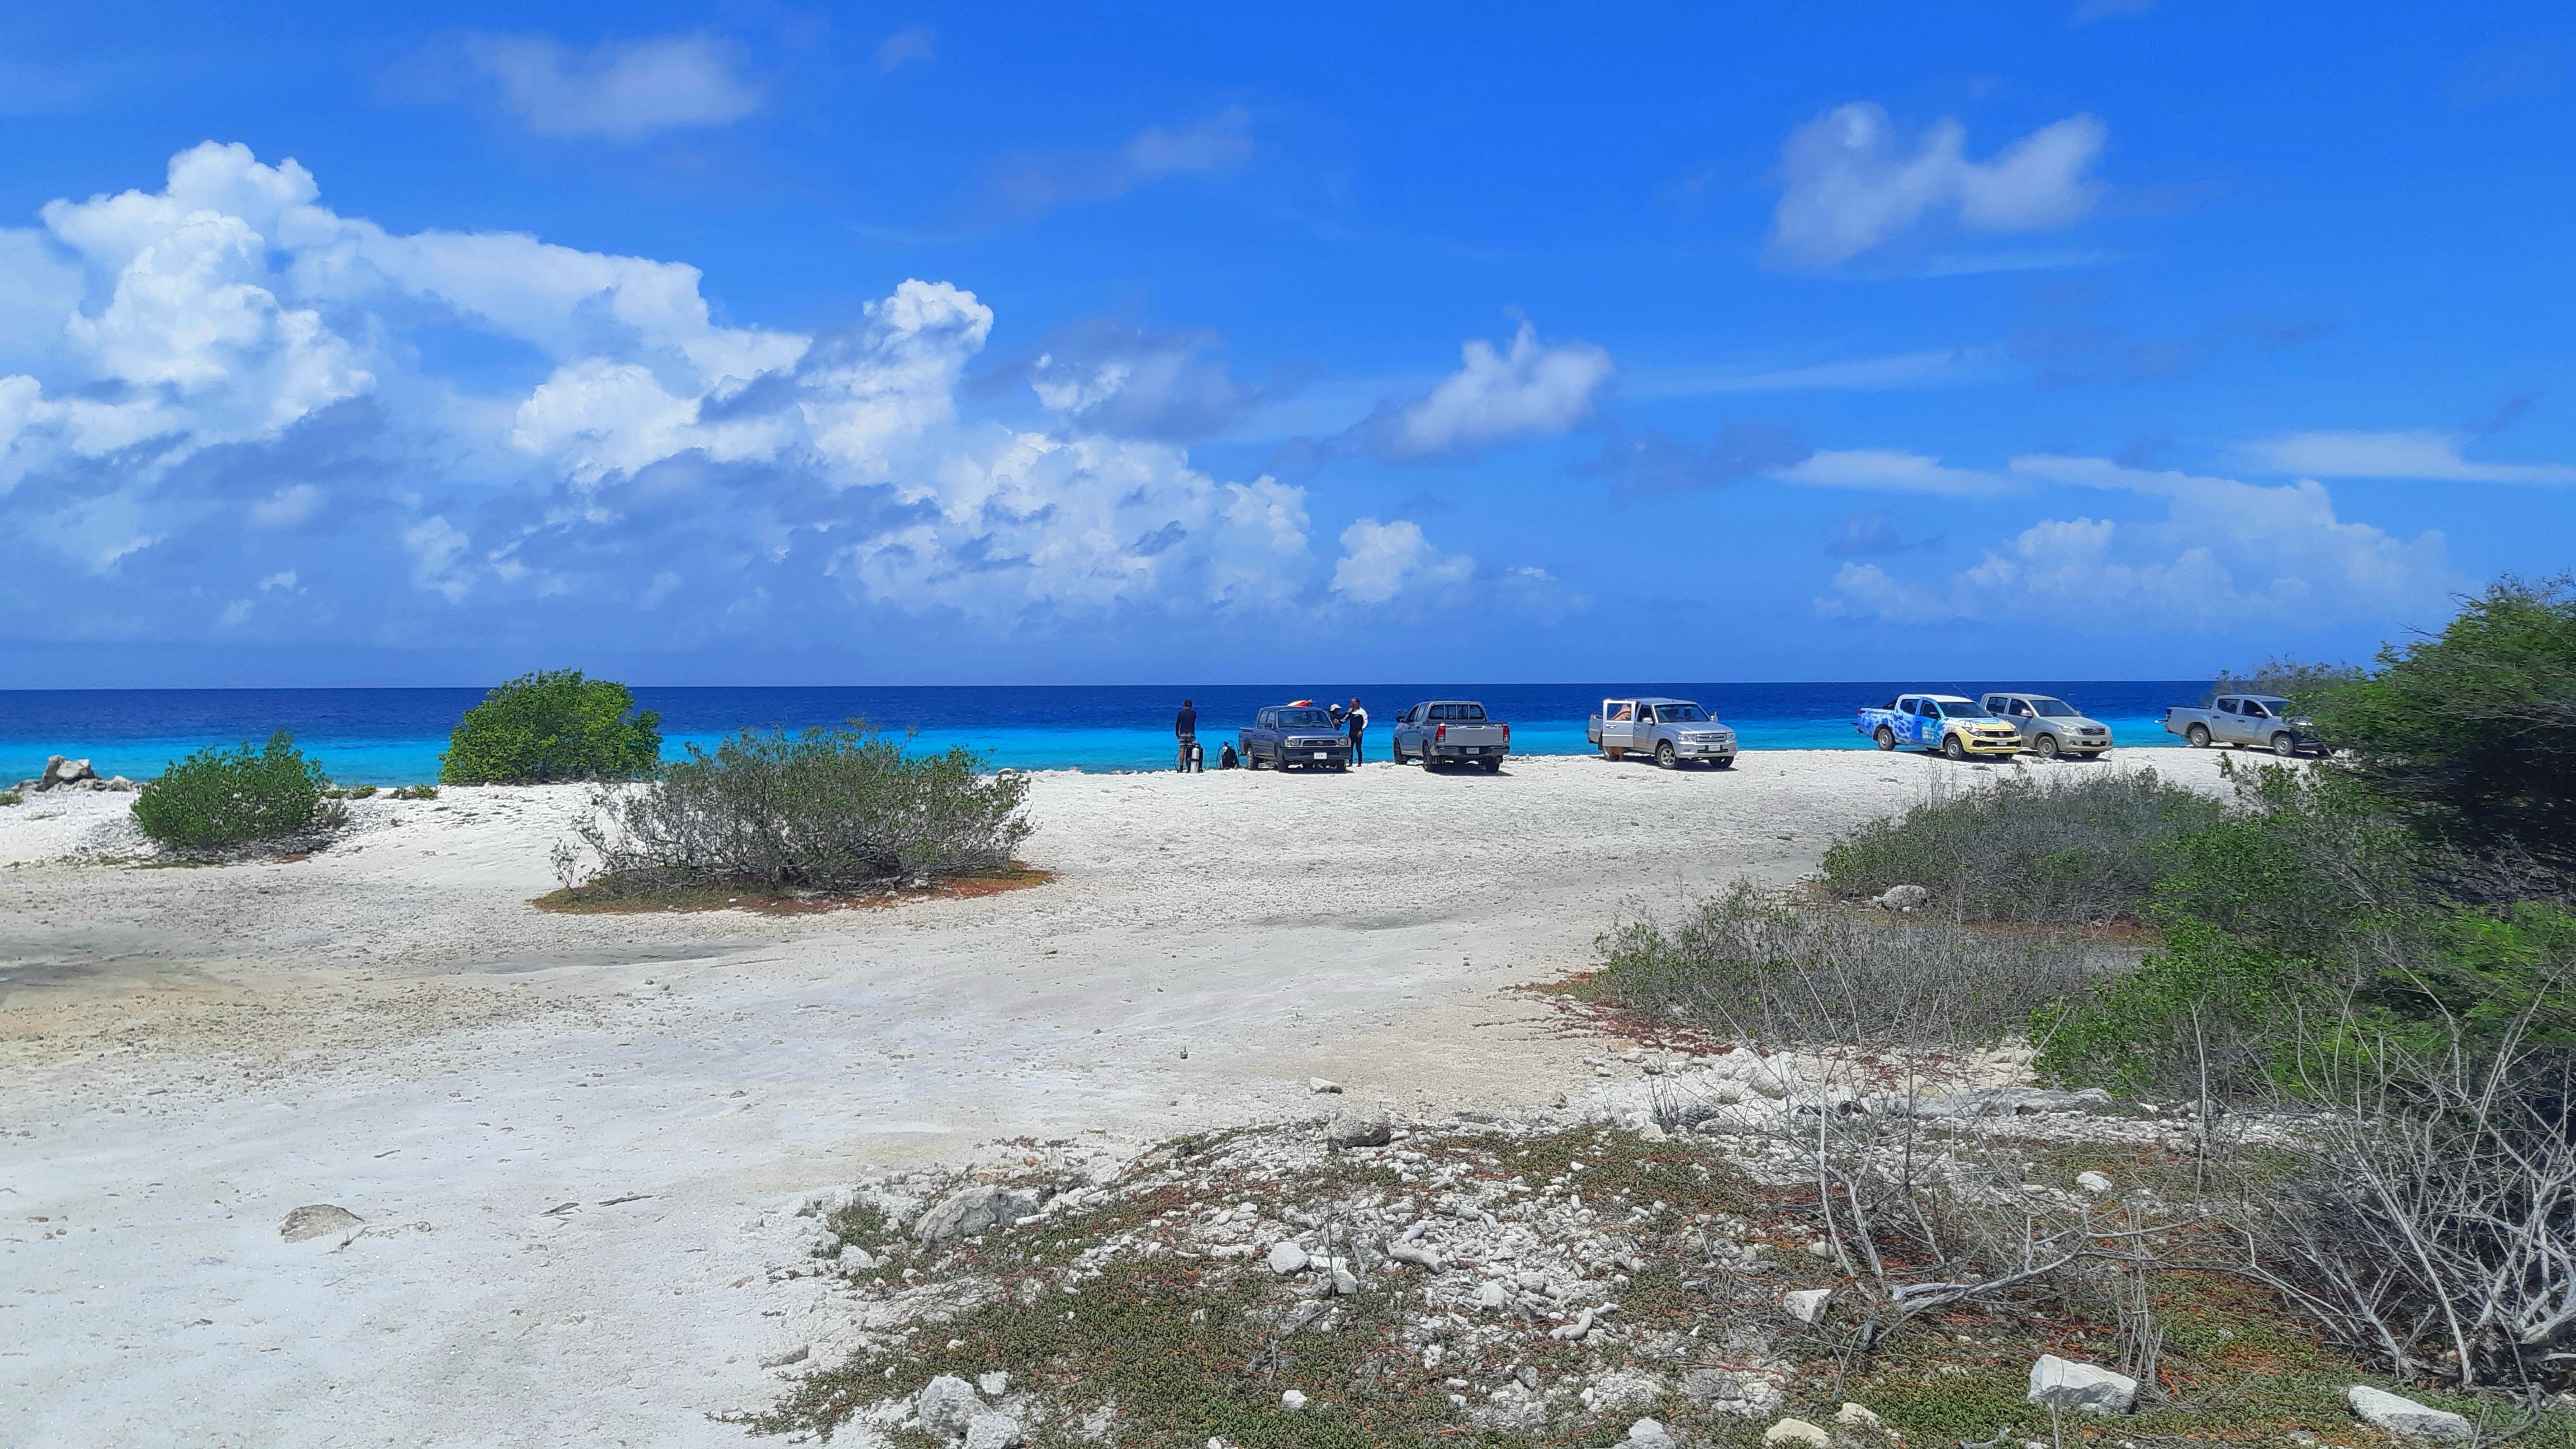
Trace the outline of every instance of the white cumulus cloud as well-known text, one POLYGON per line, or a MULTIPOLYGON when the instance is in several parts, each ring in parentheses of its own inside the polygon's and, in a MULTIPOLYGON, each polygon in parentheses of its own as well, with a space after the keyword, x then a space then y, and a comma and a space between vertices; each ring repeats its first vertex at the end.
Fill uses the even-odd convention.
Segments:
POLYGON ((539 136, 633 141, 664 130, 726 124, 751 113, 761 104, 761 88, 744 75, 734 46, 706 34, 605 42, 587 50, 570 48, 548 34, 473 35, 464 42, 467 60, 495 86, 501 104, 539 136))
POLYGON ((1367 451, 1392 460, 1422 460, 1565 433, 1592 417, 1597 396, 1616 370, 1607 351, 1584 342, 1543 343, 1526 320, 1503 349, 1480 337, 1462 344, 1462 365, 1420 398, 1386 403, 1346 437, 1367 451))
POLYGON ((2088 516, 2041 520, 1986 551, 1975 565, 1937 578, 1905 581, 1875 563, 1845 563, 1833 578, 1833 595, 1817 601, 1821 613, 1907 621, 2029 621, 2096 632, 2134 632, 2262 617, 2305 624, 2352 619, 2386 619, 2409 608, 2434 605, 2455 585, 2439 531, 2401 540, 2374 526, 2339 517, 2325 487, 2311 480, 2269 487, 2226 478, 2127 468, 2106 459, 2037 455, 2013 459, 2010 472, 2033 480, 2141 494, 2165 501, 2165 518, 2135 523, 2088 516))
POLYGON ((1382 522, 1371 517, 1354 521, 1339 537, 1345 554, 1335 565, 1331 589, 1349 602, 1366 605, 1382 604, 1410 590, 1462 585, 1474 575, 1473 557, 1443 553, 1433 546, 1418 524, 1406 519, 1382 522))
POLYGON ((1834 109, 1798 128, 1784 145, 1781 163, 1782 192, 1775 210, 1772 244, 1776 256, 1796 266, 1831 266, 1880 247, 1937 212, 1951 212, 1967 230, 1996 233, 2034 231, 2066 226, 2090 213, 2104 188, 2091 174, 2108 136, 2104 124, 2082 113, 2043 127, 1983 162, 1968 159, 1963 125, 1945 117, 1908 147, 1882 106, 1854 102, 1834 109))
MULTIPOLYGON (((1001 630, 1127 612, 1267 611, 1324 598, 1304 490, 1265 476, 1232 482, 1205 473, 1176 442, 1089 425, 1097 399, 1036 430, 974 419, 959 405, 965 371, 992 333, 993 310, 953 283, 905 280, 823 335, 726 324, 684 263, 586 252, 511 233, 393 232, 326 207, 306 169, 210 142, 173 158, 164 187, 54 202, 13 247, 55 269, 0 299, 0 401, 0 606, 161 635, 332 627, 348 640, 486 639, 554 606, 611 635, 653 605, 658 629, 791 638, 867 612, 948 612, 1001 630), (486 339, 480 348, 424 347, 431 333, 486 339)), ((1372 566, 1435 582, 1473 566, 1423 548, 1372 566)))

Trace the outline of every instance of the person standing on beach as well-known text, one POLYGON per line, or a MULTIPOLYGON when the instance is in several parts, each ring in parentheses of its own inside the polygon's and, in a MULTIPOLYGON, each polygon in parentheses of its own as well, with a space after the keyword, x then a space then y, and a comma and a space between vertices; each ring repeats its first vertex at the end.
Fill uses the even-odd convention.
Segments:
POLYGON ((1197 716, 1193 700, 1185 699, 1176 716, 1174 728, 1177 740, 1179 769, 1187 773, 1191 768, 1196 751, 1195 729, 1197 716))
POLYGON ((1352 761, 1355 766, 1364 761, 1364 734, 1368 721, 1367 714, 1357 697, 1352 697, 1344 716, 1344 720, 1352 750, 1352 761))

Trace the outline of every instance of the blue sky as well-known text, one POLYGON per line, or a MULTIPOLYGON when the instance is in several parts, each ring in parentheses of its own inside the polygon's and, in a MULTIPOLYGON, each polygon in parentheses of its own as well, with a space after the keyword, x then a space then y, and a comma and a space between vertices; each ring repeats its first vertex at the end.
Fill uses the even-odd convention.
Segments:
POLYGON ((567 663, 652 683, 1550 679, 2119 678, 2196 676, 2277 653, 2360 658, 2498 572, 2559 573, 2576 538, 2576 400, 2567 258, 2576 255, 2576 30, 2563 6, 2302 9, 2075 0, 2008 7, 1326 7, 1247 17, 1188 7, 449 6, 428 27, 358 6, 22 6, 0 79, 0 686, 472 682, 567 663))

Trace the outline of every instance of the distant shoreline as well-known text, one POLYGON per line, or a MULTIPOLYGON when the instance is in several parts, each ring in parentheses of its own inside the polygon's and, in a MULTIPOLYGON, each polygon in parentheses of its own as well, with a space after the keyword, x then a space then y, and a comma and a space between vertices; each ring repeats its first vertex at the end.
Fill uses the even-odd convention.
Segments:
MULTIPOLYGON (((1182 697, 1195 698, 1210 754, 1262 705, 1290 698, 1362 699, 1372 715, 1371 750, 1381 752, 1393 717, 1425 698, 1477 698, 1514 725, 1514 750, 1527 755, 1589 754, 1583 721, 1605 694, 1645 691, 1699 699, 1737 730, 1746 750, 1872 748, 1850 728, 1854 711, 1906 689, 2034 689, 2061 693, 2111 726, 2121 749, 2178 746, 2160 725, 2164 705, 2197 702, 2209 686, 2193 681, 1934 680, 1779 684, 1638 682, 1538 685, 1367 685, 794 687, 636 687, 638 705, 661 714, 667 759, 691 743, 708 747, 741 727, 800 727, 865 717, 892 731, 917 729, 919 748, 967 747, 996 767, 1100 772, 1168 767, 1172 757, 1170 719, 1182 697)), ((340 784, 387 786, 433 780, 453 722, 484 693, 478 689, 271 689, 0 691, 0 781, 32 777, 52 754, 90 759, 100 774, 148 778, 185 753, 288 731, 340 784)))

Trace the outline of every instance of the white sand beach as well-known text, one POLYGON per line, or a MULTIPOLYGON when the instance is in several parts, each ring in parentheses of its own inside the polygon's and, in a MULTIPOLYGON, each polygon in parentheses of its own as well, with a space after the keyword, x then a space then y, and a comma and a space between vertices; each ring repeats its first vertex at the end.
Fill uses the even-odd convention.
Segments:
MULTIPOLYGON (((1037 775, 1026 856, 1058 879, 1008 895, 811 914, 555 915, 527 903, 554 886, 547 853, 585 797, 579 788, 448 790, 433 802, 358 801, 346 839, 300 862, 142 869, 119 794, 48 794, 0 811, 0 1442, 33 1446, 734 1444, 744 1431, 708 1416, 766 1406, 777 1385, 759 1363, 830 1326, 825 1284, 768 1273, 799 1252, 798 1202, 882 1164, 979 1159, 1050 1141, 1111 1156, 1193 1127, 1316 1115, 1309 1077, 1336 1079, 1354 1101, 1411 1109, 1517 1105, 1589 1088, 1588 1050, 1543 999, 1507 989, 1582 970, 1604 925, 1740 875, 1786 883, 1810 871, 1836 832, 1992 769, 1876 752, 1757 752, 1723 774, 1581 758, 1520 759, 1499 777, 1373 765, 1348 775, 1037 775), (282 1242, 288 1211, 327 1202, 365 1220, 359 1232, 282 1242)), ((2219 789, 2216 753, 2160 750, 2035 770, 2154 769, 2219 789)))

